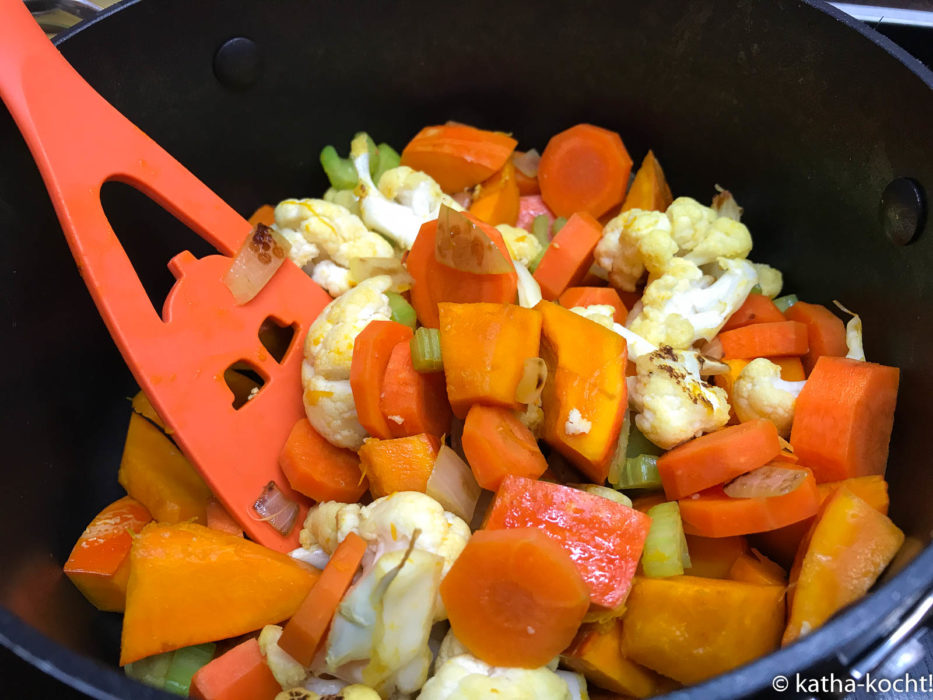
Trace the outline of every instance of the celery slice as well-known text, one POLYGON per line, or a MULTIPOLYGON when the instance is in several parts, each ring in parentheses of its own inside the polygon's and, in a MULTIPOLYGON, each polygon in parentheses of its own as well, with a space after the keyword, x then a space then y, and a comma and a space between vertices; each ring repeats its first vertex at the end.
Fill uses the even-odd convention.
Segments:
POLYGON ((530 262, 528 266, 528 270, 533 273, 536 269, 540 263, 543 258, 545 253, 547 250, 547 245, 541 249, 541 250, 530 262))
POLYGON ((176 650, 165 678, 164 690, 187 697, 191 680, 196 671, 212 660, 216 647, 215 643, 207 643, 186 647, 176 650))
POLYGON ((599 496, 623 505, 631 508, 633 504, 630 498, 624 494, 612 488, 595 484, 572 484, 572 486, 593 495, 599 496))
POLYGON ((372 171, 372 176, 374 183, 378 186, 380 177, 388 170, 398 167, 400 164, 400 156, 392 147, 385 143, 380 143, 377 148, 378 155, 376 168, 372 171))
POLYGON ((174 651, 153 655, 125 665, 123 670, 127 676, 144 684, 160 689, 164 687, 166 675, 171 664, 174 651))
POLYGON ((406 299, 400 293, 389 291, 384 293, 388 299, 391 312, 391 320, 392 320, 415 329, 417 323, 417 319, 416 312, 406 299))
POLYGON ((651 519, 651 525, 645 543, 641 561, 644 573, 648 577, 665 577, 683 574, 685 562, 689 568, 689 560, 679 507, 675 500, 654 506, 646 512, 651 519))
POLYGON ((648 489, 661 487, 655 464, 656 458, 663 452, 660 448, 649 441, 636 426, 630 411, 627 410, 623 422, 616 448, 610 463, 608 478, 609 484, 618 489, 628 489, 641 488, 648 489))
POLYGON ((438 329, 421 327, 417 329, 410 342, 412 363, 415 370, 422 373, 438 372, 443 370, 443 363, 440 346, 438 329))
POLYGON ((796 294, 788 294, 774 299, 773 302, 782 313, 784 312, 799 300, 796 294))
POLYGON ((646 438, 638 428, 634 421, 632 420, 626 454, 629 457, 636 457, 643 454, 648 455, 660 456, 663 450, 646 438))
POLYGON ((351 189, 355 187, 358 181, 357 173, 351 160, 347 158, 341 158, 333 146, 328 144, 320 153, 320 162, 332 186, 338 190, 351 189))
POLYGON ((545 247, 550 243, 550 221, 548 216, 544 214, 536 216, 533 220, 531 230, 532 235, 545 247))
POLYGON ((607 479, 610 484, 614 487, 619 488, 624 470, 628 446, 632 428, 631 411, 626 408, 616 447, 610 462, 607 479))
POLYGON ((552 236, 556 236, 563 227, 567 222, 567 218, 563 217, 559 217, 554 220, 552 227, 552 236))
POLYGON ((755 294, 762 295, 763 293, 762 286, 761 288, 760 284, 755 284, 750 291, 749 294, 755 294))
POLYGON ((626 458, 624 468, 621 472, 619 482, 616 487, 622 489, 656 489, 662 486, 657 466, 657 457, 653 455, 642 454, 635 457, 626 458))

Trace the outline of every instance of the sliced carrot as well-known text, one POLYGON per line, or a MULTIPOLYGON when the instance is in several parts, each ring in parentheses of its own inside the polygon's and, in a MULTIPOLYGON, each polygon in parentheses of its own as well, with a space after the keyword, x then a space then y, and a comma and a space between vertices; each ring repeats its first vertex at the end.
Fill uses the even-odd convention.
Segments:
POLYGON ((783 568, 760 553, 756 550, 752 549, 750 553, 744 553, 737 558, 730 569, 727 577, 731 580, 767 585, 785 585, 787 581, 787 575, 783 568))
POLYGON ((665 211, 673 200, 672 193, 659 163, 651 150, 649 150, 637 172, 621 208, 622 212, 635 208, 644 210, 665 211))
POLYGON ((350 383, 359 422, 371 436, 383 439, 392 437, 392 431, 380 408, 380 401, 385 373, 391 352, 396 345, 411 338, 413 334, 411 327, 392 321, 375 320, 368 323, 355 339, 351 363, 350 383))
POLYGON ((587 212, 580 212, 572 215, 546 249, 543 256, 533 274, 540 286, 543 297, 548 300, 555 300, 569 287, 579 284, 593 263, 593 251, 602 237, 602 225, 587 212))
POLYGON ((338 546, 329 560, 320 577, 296 611, 285 625, 277 645, 303 666, 310 666, 319 645, 324 638, 336 610, 358 569, 367 548, 367 541, 351 531, 338 546))
POLYGON ((425 127, 406 145, 401 154, 401 164, 427 173, 448 193, 457 192, 480 183, 502 168, 516 147, 517 141, 505 133, 484 130, 461 124, 447 124, 425 127))
POLYGON ((821 305, 802 302, 795 302, 784 314, 787 319, 802 323, 807 327, 808 345, 808 350, 801 359, 808 374, 812 370, 818 358, 822 355, 844 357, 848 352, 845 336, 845 328, 843 322, 831 311, 826 307, 821 305))
POLYGON ((619 295, 618 291, 611 287, 568 287, 559 297, 558 301, 560 305, 566 308, 595 305, 608 305, 613 307, 614 311, 613 319, 615 323, 624 324, 627 318, 628 310, 619 295))
POLYGON ((491 665, 532 668, 544 665, 571 642, 588 608, 589 598, 587 587, 570 557, 561 546, 537 528, 530 527, 494 531, 480 530, 473 535, 441 583, 440 592, 448 613, 452 631, 472 654, 491 665))
POLYGON ((835 481, 852 477, 884 473, 894 416, 899 379, 899 369, 878 364, 824 355, 818 359, 797 400, 790 442, 802 463, 811 468, 819 482, 835 481))
POLYGON ((723 346, 723 359, 749 359, 770 356, 804 355, 807 351, 808 336, 806 325, 793 321, 780 321, 778 322, 756 323, 720 333, 717 337, 723 346))
POLYGON ((261 223, 267 226, 271 226, 274 225, 275 221, 274 213, 275 209, 272 205, 262 205, 250 216, 248 220, 251 226, 255 228, 257 224, 261 223))
MULTIPOLYGON (((444 301, 464 303, 475 302, 514 303, 516 297, 517 285, 517 274, 514 270, 501 274, 481 274, 461 271, 442 264, 436 259, 435 248, 437 220, 423 224, 406 260, 406 266, 413 279, 411 302, 422 325, 436 329, 439 324, 437 304, 444 301)), ((510 256, 500 233, 492 226, 472 217, 475 222, 508 260, 510 256)))
POLYGON ((213 498, 207 502, 206 511, 206 523, 207 527, 236 536, 242 537, 244 533, 242 528, 219 501, 213 498))
POLYGON ((416 371, 412 363, 410 342, 398 343, 391 353, 387 364, 380 403, 380 408, 388 423, 394 438, 425 433, 433 435, 443 435, 450 432, 451 410, 447 397, 445 379, 443 373, 424 374, 416 371))
POLYGON ((715 485, 724 483, 740 475, 767 464, 782 450, 775 426, 768 420, 758 419, 722 429, 691 440, 669 451, 658 458, 657 466, 668 500, 680 499, 715 485))
POLYGON ((787 320, 784 315, 773 302, 770 298, 762 294, 749 294, 744 302, 727 320, 721 330, 727 331, 753 324, 780 322, 787 320))
POLYGON ((539 167, 538 177, 543 199, 558 216, 569 217, 578 212, 586 212, 597 218, 623 201, 631 171, 632 161, 619 135, 615 132, 588 124, 579 124, 552 137, 543 151, 539 167))
POLYGON ((806 379, 806 374, 800 357, 769 357, 768 360, 779 366, 781 379, 788 381, 802 381, 806 379))
POLYGON ((127 584, 130 568, 130 553, 132 542, 132 534, 138 533, 152 518, 148 510, 135 499, 127 496, 112 503, 98 513, 80 536, 64 566, 64 572, 72 582, 98 610, 121 612, 125 609, 127 584))
POLYGON ((411 491, 426 492, 427 484, 433 469, 440 446, 440 440, 432 435, 421 434, 406 437, 384 440, 367 438, 359 451, 361 466, 368 477, 373 498, 377 498, 399 491, 411 491))
POLYGON ((192 678, 188 695, 196 700, 273 700, 282 689, 269 668, 262 654, 256 638, 250 638, 210 662, 198 670, 192 678))
MULTIPOLYGON (((520 168, 515 167, 515 179, 521 196, 534 195, 540 194, 540 189, 537 176, 527 176, 520 168)), ((516 151, 512 154, 511 159, 514 164, 516 158, 523 155, 523 152, 516 151)))
MULTIPOLYGON (((761 532, 776 529, 807 518, 815 514, 819 507, 819 494, 811 471, 805 468, 806 476, 795 489, 786 494, 764 498, 735 498, 726 495, 721 487, 717 486, 678 501, 685 532, 706 537, 723 537, 761 532)), ((785 465, 789 469, 799 469, 791 465, 785 465)))
POLYGON ((510 474, 536 479, 542 475, 547 468, 547 463, 532 432, 515 415, 511 410, 506 408, 473 404, 466 417, 462 438, 463 450, 477 482, 482 488, 493 491, 497 490, 503 478, 510 474))
POLYGON ((518 184, 516 180, 516 169, 509 159, 500 170, 480 185, 478 193, 474 197, 469 208, 470 213, 491 225, 506 224, 514 226, 518 219, 520 194, 518 184))
POLYGON ((532 195, 524 195, 520 197, 519 214, 516 226, 524 229, 530 231, 534 220, 538 216, 543 215, 548 217, 549 229, 557 217, 547 206, 539 194, 532 195))
POLYGON ((325 501, 356 502, 367 491, 368 483, 360 468, 360 459, 354 451, 334 446, 318 433, 306 418, 301 418, 293 427, 279 456, 279 465, 293 489, 319 502, 325 501))

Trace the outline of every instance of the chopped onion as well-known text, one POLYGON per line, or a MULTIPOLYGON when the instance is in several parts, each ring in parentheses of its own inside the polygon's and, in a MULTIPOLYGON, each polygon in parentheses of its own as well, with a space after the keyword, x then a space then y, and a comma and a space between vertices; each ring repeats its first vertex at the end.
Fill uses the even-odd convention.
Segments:
POLYGON ((548 369, 545 361, 539 357, 525 359, 523 367, 523 373, 516 387, 515 396, 516 401, 523 404, 530 404, 536 401, 541 394, 548 375, 548 369))
POLYGON ((540 160, 541 156, 536 149, 532 149, 523 153, 515 152, 512 159, 514 167, 524 175, 530 178, 537 177, 540 160))
POLYGON ((299 505, 285 496, 273 480, 264 487, 262 492, 253 505, 253 510, 257 516, 256 520, 267 522, 281 534, 286 535, 291 531, 297 519, 299 511, 299 505))
POLYGON ((519 262, 513 260, 513 264, 517 277, 517 289, 519 305, 524 308, 534 308, 543 298, 540 285, 531 273, 519 262))
POLYGON ((738 477, 724 486, 723 490, 727 496, 734 498, 767 498, 785 495, 799 487, 806 477, 806 471, 799 469, 795 469, 771 465, 766 465, 738 477))
POLYGON ((728 374, 730 371, 729 365, 717 359, 714 359, 700 355, 698 358, 700 370, 699 371, 701 376, 715 376, 728 374))
POLYGON ((619 491, 612 488, 591 483, 575 483, 567 485, 573 488, 584 491, 595 496, 599 496, 628 507, 632 507, 633 503, 629 497, 619 491))
POLYGON ((512 264, 487 235, 463 213, 442 205, 439 212, 435 248, 435 257, 440 263, 461 271, 479 274, 504 274, 513 270, 512 264))
POLYGON ((783 451, 793 453, 794 449, 791 443, 779 435, 778 437, 779 443, 783 451))
POLYGON ((851 311, 838 301, 834 299, 834 304, 842 311, 852 316, 846 325, 846 342, 848 350, 846 358, 861 361, 865 361, 866 359, 863 347, 863 337, 862 322, 859 315, 851 311))
POLYGON ((286 239, 275 229, 259 223, 250 233, 236 254, 224 278, 224 283, 230 290, 238 304, 245 304, 256 296, 288 257, 290 246, 286 239))
POLYGON ((392 285, 389 290, 396 292, 404 292, 411 288, 413 279, 398 257, 361 257, 359 258, 351 258, 349 267, 351 280, 357 284, 369 278, 381 275, 389 275, 392 279, 392 285))
POLYGON ((740 221, 744 209, 738 205, 731 193, 720 186, 716 184, 717 195, 713 196, 712 207, 720 217, 724 217, 732 219, 736 221, 740 221))
POLYGON ((721 342, 717 336, 704 345, 700 350, 701 355, 710 360, 722 360, 724 352, 721 342))
POLYGON ((469 466, 448 445, 442 445, 435 461, 434 467, 427 483, 426 494, 440 503, 445 509, 461 518, 468 523, 472 520, 481 489, 477 483, 469 466))
POLYGON ((469 209, 473 199, 472 190, 467 189, 451 195, 452 199, 465 209, 469 209))

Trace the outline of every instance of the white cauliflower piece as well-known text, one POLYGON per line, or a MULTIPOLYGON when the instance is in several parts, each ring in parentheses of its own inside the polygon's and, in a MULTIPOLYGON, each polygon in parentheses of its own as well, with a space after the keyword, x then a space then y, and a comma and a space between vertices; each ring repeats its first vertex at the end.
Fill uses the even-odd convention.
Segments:
POLYGON ((695 353, 679 352, 668 346, 662 346, 656 351, 638 358, 636 362, 637 376, 629 385, 631 406, 638 414, 635 418, 636 426, 651 442, 664 449, 670 449, 690 439, 723 427, 729 421, 729 406, 727 394, 723 389, 711 386, 700 378, 698 357, 695 353))
POLYGON ((524 409, 517 415, 518 419, 529 429, 536 438, 540 438, 540 431, 543 424, 544 417, 541 399, 540 395, 534 402, 524 405, 524 409))
POLYGON ((780 435, 786 439, 790 434, 794 415, 796 400, 806 381, 789 382, 781 379, 779 366, 765 358, 756 358, 743 368, 733 387, 733 406, 738 419, 743 422, 758 419, 765 419, 774 423, 780 435))
POLYGON ((615 322, 613 317, 615 309, 610 305, 592 305, 583 307, 572 307, 570 310, 611 330, 625 338, 627 342, 628 358, 633 361, 642 355, 658 350, 657 346, 620 324, 615 322))
POLYGON ((512 259, 527 268, 531 263, 543 250, 541 242, 533 235, 524 229, 504 224, 500 224, 495 227, 500 233, 512 259))
POLYGON ((469 654, 464 653, 451 657, 438 667, 437 672, 424 684, 419 700, 476 700, 494 697, 500 700, 573 700, 567 684, 556 672, 546 667, 531 669, 490 666, 469 654))
POLYGON ((353 281, 348 268, 345 268, 329 260, 321 260, 313 266, 311 273, 312 280, 323 288, 333 297, 337 297, 346 292, 353 286, 353 281))
POLYGON ((337 446, 356 450, 361 446, 366 432, 359 423, 349 381, 354 339, 371 320, 390 320, 391 310, 385 292, 391 287, 391 277, 377 276, 364 281, 329 304, 310 327, 305 343, 302 370, 303 400, 306 414, 313 427, 328 441, 337 446))
POLYGON ((267 625, 261 630, 258 641, 260 650, 276 680, 283 689, 299 686, 303 683, 308 674, 303 666, 286 652, 278 646, 278 641, 282 634, 283 628, 277 625, 267 625))
POLYGON ((671 235, 671 223, 665 213, 631 209, 610 220, 603 230, 602 237, 594 251, 594 258, 597 264, 608 272, 609 281, 615 287, 628 291, 634 291, 638 282, 646 270, 653 273, 659 272, 677 252, 677 246, 671 235))
POLYGON ((374 183, 370 174, 370 155, 366 134, 360 133, 351 141, 351 158, 360 180, 354 192, 359 198, 362 219, 368 227, 387 236, 401 248, 410 249, 422 224, 437 217, 442 203, 456 210, 463 210, 452 198, 443 193, 439 185, 428 174, 403 166, 388 170, 381 176, 379 186, 374 183))
POLYGON ((758 283, 762 291, 762 294, 773 299, 779 295, 783 287, 783 276, 780 270, 763 263, 753 263, 758 275, 758 283))
POLYGON ((686 349, 701 339, 710 340, 717 334, 726 321, 742 304, 758 280, 754 265, 745 259, 718 258, 718 264, 723 271, 717 279, 704 274, 696 264, 684 258, 672 258, 663 273, 648 284, 642 296, 640 312, 627 323, 627 327, 650 342, 659 345, 669 345, 677 349, 686 349))
POLYGON ((752 238, 746 226, 728 215, 720 216, 715 209, 706 207, 690 197, 678 197, 668 208, 666 214, 671 226, 671 235, 679 250, 679 254, 699 266, 714 261, 719 257, 734 258, 746 258, 752 248, 752 238))

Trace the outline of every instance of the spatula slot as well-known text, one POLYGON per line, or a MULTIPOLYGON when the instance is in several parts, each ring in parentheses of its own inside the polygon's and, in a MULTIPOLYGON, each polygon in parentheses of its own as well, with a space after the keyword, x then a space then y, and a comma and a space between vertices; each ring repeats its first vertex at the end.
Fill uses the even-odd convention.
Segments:
POLYGON ((272 316, 268 316, 262 323, 258 332, 259 340, 277 362, 280 364, 290 349, 297 330, 297 324, 286 324, 272 316))
POLYGON ((232 405, 234 409, 238 410, 259 393, 265 383, 265 379, 258 369, 248 361, 242 360, 229 366, 224 373, 224 380, 233 395, 232 405))

